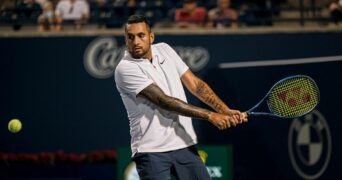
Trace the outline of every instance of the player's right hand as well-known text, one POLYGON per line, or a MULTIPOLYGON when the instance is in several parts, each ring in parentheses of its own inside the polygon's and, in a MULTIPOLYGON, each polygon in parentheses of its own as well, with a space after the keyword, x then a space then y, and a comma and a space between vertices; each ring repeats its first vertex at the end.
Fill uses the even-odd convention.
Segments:
POLYGON ((210 113, 209 118, 208 120, 215 126, 221 130, 222 130, 232 127, 230 126, 235 126, 237 125, 237 121, 236 117, 229 115, 217 113, 212 112, 214 113, 210 113))

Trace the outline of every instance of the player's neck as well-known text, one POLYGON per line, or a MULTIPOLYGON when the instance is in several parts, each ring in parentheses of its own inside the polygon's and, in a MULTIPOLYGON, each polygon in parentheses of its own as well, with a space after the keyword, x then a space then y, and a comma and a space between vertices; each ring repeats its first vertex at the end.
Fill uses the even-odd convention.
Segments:
POLYGON ((146 55, 144 58, 147 59, 152 63, 152 54, 151 49, 146 55))

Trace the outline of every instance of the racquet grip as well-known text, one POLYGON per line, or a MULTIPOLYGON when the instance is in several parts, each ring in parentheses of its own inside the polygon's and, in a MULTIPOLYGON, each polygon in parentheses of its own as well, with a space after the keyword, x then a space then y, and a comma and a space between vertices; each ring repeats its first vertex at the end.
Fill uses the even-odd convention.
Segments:
POLYGON ((248 112, 244 112, 242 113, 244 117, 244 119, 247 119, 249 115, 248 116, 248 112))

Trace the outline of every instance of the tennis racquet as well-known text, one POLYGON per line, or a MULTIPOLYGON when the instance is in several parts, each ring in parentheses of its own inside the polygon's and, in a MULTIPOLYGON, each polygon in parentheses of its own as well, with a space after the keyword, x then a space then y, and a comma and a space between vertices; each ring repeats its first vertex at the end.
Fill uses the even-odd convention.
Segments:
POLYGON ((319 101, 319 91, 318 87, 313 79, 308 76, 304 75, 293 75, 285 78, 277 82, 269 91, 263 99, 253 107, 244 113, 247 117, 258 116, 262 115, 279 117, 286 118, 293 118, 302 116, 312 111, 317 105, 319 101), (257 110, 264 104, 266 100, 267 107, 265 112, 257 110))

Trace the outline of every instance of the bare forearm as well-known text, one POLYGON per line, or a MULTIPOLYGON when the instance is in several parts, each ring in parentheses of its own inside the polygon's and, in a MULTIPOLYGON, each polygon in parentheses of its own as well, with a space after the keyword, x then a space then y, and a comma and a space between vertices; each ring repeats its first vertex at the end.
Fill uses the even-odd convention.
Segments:
POLYGON ((170 97, 166 97, 168 98, 165 98, 158 103, 158 105, 164 109, 178 113, 178 114, 190 117, 204 119, 208 120, 210 115, 211 111, 210 111, 206 109, 194 106, 176 98, 170 97))
POLYGON ((143 96, 148 99, 155 104, 166 110, 172 111, 178 113, 178 114, 190 117, 204 119, 209 119, 212 112, 203 108, 197 107, 189 104, 179 99, 165 95, 161 89, 157 86, 153 84, 141 91, 139 95, 143 96))
POLYGON ((194 95, 200 99, 201 101, 205 103, 211 107, 216 111, 220 113, 227 113, 229 109, 227 105, 217 96, 214 92, 206 83, 199 79, 198 80, 197 85, 195 90, 194 95))
MULTIPOLYGON (((228 113, 216 113, 203 108, 197 107, 187 103, 181 100, 167 95, 155 84, 151 84, 140 92, 137 96, 142 96, 160 107, 166 110, 178 113, 178 114, 190 117, 203 119, 207 120, 220 129, 229 128, 232 124, 234 127, 237 123, 236 117, 232 116, 226 115, 228 113)), ((220 111, 224 111, 223 109, 224 107, 229 108, 226 106, 222 106, 220 111)))

